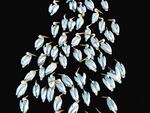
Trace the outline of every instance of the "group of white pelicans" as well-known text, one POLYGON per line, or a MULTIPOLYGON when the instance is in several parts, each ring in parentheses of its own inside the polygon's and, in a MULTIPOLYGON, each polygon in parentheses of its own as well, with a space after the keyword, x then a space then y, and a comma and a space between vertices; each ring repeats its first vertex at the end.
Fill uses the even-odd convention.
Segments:
MULTIPOLYGON (((91 0, 84 0, 83 2, 74 0, 66 0, 66 2, 69 6, 69 9, 74 12, 79 12, 77 19, 74 17, 67 19, 65 14, 60 22, 54 22, 51 26, 51 34, 54 39, 58 39, 58 44, 52 47, 52 42, 45 43, 46 38, 50 38, 40 34, 34 44, 36 52, 43 47, 43 53, 41 53, 37 60, 37 64, 40 68, 37 70, 32 70, 28 72, 17 88, 16 93, 17 98, 23 97, 22 98, 19 104, 21 112, 26 113, 29 108, 29 101, 26 96, 22 97, 25 94, 28 86, 28 82, 33 80, 38 73, 41 82, 47 75, 48 81, 48 87, 43 87, 41 88, 36 79, 35 84, 32 89, 33 95, 37 98, 41 97, 42 102, 45 102, 46 98, 50 103, 53 99, 54 100, 53 104, 53 108, 55 113, 59 113, 65 111, 61 107, 63 102, 61 97, 67 94, 66 87, 70 88, 70 94, 72 98, 75 102, 72 104, 68 110, 68 113, 77 113, 79 109, 79 103, 82 99, 79 99, 79 94, 77 89, 72 79, 68 75, 64 74, 57 74, 61 76, 57 80, 54 75, 59 63, 65 70, 67 67, 67 58, 69 58, 71 53, 70 52, 72 48, 73 52, 73 56, 76 60, 76 61, 81 63, 84 62, 88 69, 94 72, 97 72, 97 66, 94 60, 95 60, 97 60, 102 70, 105 70, 106 66, 106 58, 103 54, 102 51, 108 54, 112 55, 112 50, 110 45, 106 41, 106 40, 114 44, 115 39, 115 35, 119 35, 120 30, 119 26, 115 21, 115 19, 108 19, 108 21, 112 21, 111 25, 110 30, 106 27, 106 23, 103 17, 99 16, 104 13, 94 6, 94 2, 91 0), (92 11, 92 15, 91 24, 87 25, 85 31, 81 33, 75 33, 75 35, 72 39, 70 43, 67 41, 67 34, 71 33, 73 29, 79 30, 83 26, 84 22, 84 17, 88 10, 92 11), (95 36, 97 35, 91 31, 90 27, 97 22, 98 24, 99 32, 104 35, 105 39, 99 39, 95 36), (48 56, 52 60, 46 68, 43 66, 48 56), (55 87, 61 94, 54 98, 55 87), (64 31, 60 37, 58 38, 58 33, 61 28, 64 31), (82 50, 75 48, 78 46, 86 47, 82 50), (96 51, 99 53, 99 56, 95 59, 96 51), (85 42, 85 44, 80 44, 81 40, 85 42), (87 57, 83 59, 83 52, 87 57), (83 39, 82 38, 81 34, 83 35, 83 39)), ((116 64, 114 70, 109 68, 110 71, 103 75, 102 81, 107 88, 111 91, 113 91, 115 87, 115 82, 122 83, 121 79, 125 77, 126 72, 123 64, 116 60, 116 64)), ((90 93, 83 88, 86 84, 86 77, 87 79, 86 73, 79 73, 80 68, 78 68, 74 75, 74 80, 79 87, 83 90, 82 97, 83 100, 86 105, 90 107, 91 98, 90 93)), ((37 56, 29 52, 26 52, 26 55, 22 57, 21 62, 22 68, 24 68, 31 63, 32 57, 37 56)), ((105 98, 109 109, 115 113, 117 112, 117 107, 115 103, 111 97, 107 96, 102 96, 102 98, 105 98)), ((53 16, 59 10, 59 6, 58 1, 54 0, 49 6, 48 10, 51 16, 53 16)), ((97 96, 100 90, 100 86, 97 81, 91 80, 90 86, 93 93, 97 96)), ((109 6, 107 0, 100 0, 100 4, 103 11, 109 11, 109 6)), ((101 112, 96 108, 97 112, 101 112)))

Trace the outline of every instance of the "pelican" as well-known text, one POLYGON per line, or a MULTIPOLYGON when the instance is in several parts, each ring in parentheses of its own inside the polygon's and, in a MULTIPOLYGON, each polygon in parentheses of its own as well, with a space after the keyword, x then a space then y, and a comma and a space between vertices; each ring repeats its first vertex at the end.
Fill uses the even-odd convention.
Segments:
POLYGON ((108 19, 108 21, 112 21, 111 26, 112 32, 116 34, 117 35, 119 35, 120 31, 120 26, 119 28, 118 22, 117 24, 115 19, 108 19))
POLYGON ((67 92, 66 90, 66 87, 65 86, 61 80, 62 79, 57 79, 56 82, 56 86, 59 92, 63 93, 65 96, 67 92))
POLYGON ((103 44, 102 42, 100 46, 103 51, 111 55, 112 53, 112 49, 110 45, 106 42, 103 42, 103 44))
POLYGON ((66 13, 63 17, 62 21, 61 19, 61 25, 64 32, 67 28, 68 20, 66 17, 66 13))
POLYGON ((65 56, 61 53, 59 53, 59 61, 61 66, 65 69, 67 68, 67 60, 66 56, 65 56))
POLYGON ((93 15, 92 13, 92 18, 91 23, 93 24, 98 21, 99 17, 99 13, 103 14, 99 9, 95 8, 94 11, 93 15))
POLYGON ((49 12, 51 16, 55 14, 58 10, 59 9, 59 5, 56 3, 60 1, 54 0, 52 5, 51 3, 48 9, 48 13, 49 12))
POLYGON ((64 46, 64 44, 67 40, 67 35, 66 34, 70 33, 68 32, 63 32, 59 39, 58 40, 58 44, 60 48, 63 44, 64 46))
POLYGON ((48 102, 51 102, 52 101, 54 97, 55 89, 54 87, 49 87, 47 91, 47 98, 48 102))
POLYGON ((84 22, 83 15, 82 14, 78 14, 78 17, 76 21, 76 30, 78 30, 83 26, 84 22))
POLYGON ((79 62, 82 62, 82 54, 81 50, 74 48, 73 55, 75 59, 79 62))
POLYGON ((70 33, 74 28, 76 24, 76 22, 72 20, 75 18, 73 17, 71 18, 70 18, 68 22, 68 27, 70 33))
POLYGON ((62 98, 60 97, 64 94, 60 94, 60 95, 55 97, 53 104, 54 111, 59 111, 61 109, 62 105, 62 98))
POLYGON ((106 58, 101 51, 98 58, 97 57, 98 62, 100 65, 103 71, 105 69, 106 65, 106 58))
POLYGON ((17 87, 16 91, 16 95, 18 99, 19 98, 23 95, 24 95, 26 91, 28 86, 27 82, 23 80, 22 82, 21 80, 21 84, 17 87))
POLYGON ((37 70, 32 70, 28 72, 24 78, 25 81, 32 81, 34 79, 37 72, 37 70))
POLYGON ((98 82, 96 81, 91 80, 90 86, 92 90, 92 91, 97 97, 99 90, 100 92, 100 86, 98 82))
POLYGON ((45 76, 45 67, 41 66, 40 65, 39 71, 39 75, 41 82, 45 76))
POLYGON ((99 17, 99 19, 101 19, 99 22, 98 26, 100 33, 103 33, 104 29, 105 31, 106 22, 105 22, 103 17, 99 17))
POLYGON ((89 28, 92 24, 88 25, 87 25, 85 30, 84 32, 84 36, 86 43, 88 40, 91 36, 91 29, 89 28))
POLYGON ((52 48, 52 47, 51 43, 53 42, 48 42, 50 43, 46 43, 43 47, 43 51, 45 55, 46 54, 48 56, 50 56, 50 52, 52 48))
POLYGON ((97 50, 99 50, 99 45, 100 47, 99 40, 97 39, 98 38, 94 36, 97 36, 93 33, 91 38, 90 39, 91 45, 97 50))
POLYGON ((53 24, 51 26, 51 33, 53 36, 53 38, 57 38, 56 37, 59 31, 59 24, 58 26, 59 22, 53 22, 53 24))
POLYGON ((41 53, 37 60, 38 67, 39 66, 44 65, 44 64, 46 60, 46 56, 47 58, 46 54, 42 53, 41 53))
POLYGON ((40 86, 37 82, 36 80, 32 90, 33 96, 37 98, 36 99, 39 97, 40 93, 40 86))
POLYGON ((52 73, 56 70, 57 66, 57 62, 51 62, 47 67, 45 71, 46 76, 47 75, 52 73))
POLYGON ((73 11, 74 13, 76 11, 77 7, 77 2, 75 0, 71 0, 69 3, 69 9, 73 11))
POLYGON ((86 9, 85 5, 82 4, 82 2, 78 2, 79 4, 79 6, 77 8, 78 12, 83 15, 85 15, 86 11, 86 9))
POLYGON ((79 109, 79 104, 77 104, 81 101, 77 101, 75 102, 69 107, 68 112, 69 113, 77 113, 79 109))
POLYGON ((66 87, 70 87, 70 88, 74 85, 72 79, 68 76, 65 74, 59 74, 57 75, 61 75, 62 80, 66 87))
POLYGON ((45 87, 44 86, 41 90, 41 97, 43 104, 45 102, 47 95, 47 88, 45 87))
POLYGON ((78 101, 79 100, 79 96, 77 88, 76 88, 73 86, 70 90, 70 94, 72 98, 76 101, 78 101))
POLYGON ((74 38, 72 39, 71 43, 71 47, 75 47, 75 46, 79 45, 79 44, 81 40, 81 36, 80 35, 85 33, 76 33, 74 38))
POLYGON ((106 11, 110 10, 109 9, 109 5, 107 1, 106 0, 102 0, 101 3, 102 8, 106 11))
POLYGON ((51 56, 53 60, 54 61, 55 61, 58 55, 58 51, 59 51, 57 46, 59 45, 57 45, 53 46, 53 48, 51 50, 51 56))
POLYGON ((71 56, 70 55, 70 47, 71 49, 70 45, 68 45, 67 46, 66 41, 62 47, 62 50, 66 56, 67 57, 71 56))
POLYGON ((92 10, 96 7, 95 6, 92 0, 84 0, 84 3, 87 8, 88 9, 92 11, 94 11, 92 10))
POLYGON ((115 39, 114 35, 111 31, 106 28, 105 32, 104 33, 104 37, 105 35, 106 39, 112 43, 114 43, 115 39))
POLYGON ((21 112, 26 113, 27 113, 27 112, 29 108, 29 100, 26 98, 29 96, 26 96, 22 98, 19 103, 20 108, 21 112))
POLYGON ((84 90, 82 94, 82 96, 84 103, 88 106, 89 106, 91 101, 90 100, 91 97, 89 92, 88 92, 84 90))

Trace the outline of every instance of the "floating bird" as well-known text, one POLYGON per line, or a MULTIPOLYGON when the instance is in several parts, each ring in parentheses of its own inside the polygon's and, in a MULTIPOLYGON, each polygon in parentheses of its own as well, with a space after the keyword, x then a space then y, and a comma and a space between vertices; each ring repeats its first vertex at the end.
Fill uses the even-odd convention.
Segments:
POLYGON ((91 71, 97 72, 97 67, 95 62, 91 59, 86 58, 85 63, 85 65, 90 69, 88 70, 93 70, 91 71))
POLYGON ((58 10, 59 9, 59 5, 56 3, 60 1, 54 0, 52 5, 51 3, 48 9, 48 13, 49 12, 51 16, 55 14, 58 10))
POLYGON ((79 109, 79 103, 78 105, 79 101, 77 101, 73 103, 69 108, 68 113, 77 113, 79 109))
POLYGON ((98 26, 100 33, 103 33, 104 29, 105 31, 106 22, 105 22, 103 17, 99 17, 99 19, 101 19, 99 22, 98 26))
POLYGON ((29 108, 29 100, 26 98, 29 96, 25 96, 27 97, 23 97, 20 101, 19 104, 21 112, 26 113, 27 113, 27 112, 29 108))
POLYGON ((79 96, 77 88, 76 89, 73 85, 73 87, 71 87, 70 92, 70 94, 75 101, 79 101, 79 96))
POLYGON ((86 9, 85 4, 84 6, 82 2, 77 2, 79 3, 79 7, 78 5, 77 10, 80 14, 85 15, 86 11, 86 9))
POLYGON ((109 9, 109 5, 107 1, 106 0, 102 0, 101 3, 102 8, 106 11, 110 10, 109 9))
POLYGON ((76 21, 76 30, 78 30, 83 26, 84 22, 83 15, 82 14, 78 14, 78 17, 76 21))
POLYGON ((75 59, 79 62, 82 62, 82 54, 81 50, 74 48, 73 55, 75 59))
POLYGON ((53 42, 48 42, 50 43, 46 43, 43 47, 43 51, 45 55, 46 54, 48 56, 50 56, 50 54, 52 47, 51 43, 53 42))
POLYGON ((55 78, 54 74, 55 72, 51 74, 48 78, 48 84, 50 88, 54 88, 55 90, 55 78))
POLYGON ((90 86, 92 90, 92 91, 97 97, 99 90, 100 92, 100 86, 98 82, 96 81, 91 80, 91 82, 90 86))
POLYGON ((72 20, 75 18, 73 17, 71 18, 70 18, 68 22, 68 26, 69 32, 73 32, 72 31, 74 28, 76 24, 76 22, 72 20))
POLYGON ((51 62, 47 67, 45 71, 46 76, 47 75, 52 73, 56 70, 57 66, 58 63, 56 62, 51 62))
POLYGON ((92 24, 88 25, 87 25, 85 30, 84 33, 85 40, 87 43, 88 40, 91 36, 91 29, 89 28, 92 24))
POLYGON ((123 64, 116 60, 116 63, 115 68, 118 68, 120 72, 122 78, 125 78, 126 72, 125 66, 123 64))
POLYGON ((41 82, 45 76, 45 67, 41 66, 40 65, 39 71, 39 75, 41 82))
POLYGON ((100 52, 99 57, 97 57, 98 62, 100 65, 103 71, 105 69, 106 65, 106 57, 102 54, 104 53, 100 52))
POLYGON ((69 9, 73 11, 74 13, 76 11, 77 7, 77 2, 75 0, 71 0, 69 3, 69 9))
POLYGON ((79 45, 79 44, 81 40, 81 36, 80 35, 85 33, 76 33, 74 38, 72 39, 71 43, 71 47, 75 47, 75 46, 79 45))
POLYGON ((95 8, 94 10, 94 14, 93 12, 91 22, 93 24, 98 21, 99 17, 99 13, 103 14, 99 9, 95 8))
POLYGON ((62 105, 62 98, 61 97, 63 94, 60 95, 55 97, 53 105, 54 111, 59 111, 61 109, 62 105))
POLYGON ((64 44, 67 40, 67 35, 66 34, 70 32, 63 32, 59 39, 58 40, 58 44, 60 48, 63 44, 64 46, 64 44))
POLYGON ((24 95, 26 91, 28 86, 27 82, 23 80, 22 82, 21 80, 21 84, 17 87, 16 91, 16 95, 18 99, 19 98, 23 95, 24 95))
POLYGON ((68 23, 68 19, 66 17, 66 13, 63 17, 62 21, 61 19, 61 25, 64 32, 67 28, 68 23))
POLYGON ((45 87, 44 86, 41 90, 41 97, 43 104, 45 102, 47 95, 47 88, 45 87))
POLYGON ((52 47, 54 48, 51 49, 51 56, 53 61, 55 61, 58 55, 58 51, 59 51, 57 46, 59 45, 56 45, 52 47))
POLYGON ((99 50, 99 45, 100 47, 99 40, 97 39, 98 38, 94 36, 97 36, 93 33, 92 35, 91 33, 92 37, 90 39, 91 45, 97 50, 99 50))
POLYGON ((68 45, 67 46, 66 41, 62 47, 62 50, 66 56, 67 57, 71 56, 70 55, 70 47, 71 49, 70 45, 68 45))
POLYGON ((55 90, 54 87, 49 87, 47 91, 47 98, 48 102, 51 102, 53 100, 55 91, 53 90, 55 90))
POLYGON ((49 38, 49 37, 41 35, 38 35, 38 39, 35 41, 34 46, 36 50, 36 51, 43 46, 44 42, 44 38, 49 38))
POLYGON ((53 24, 51 26, 51 33, 53 37, 53 38, 57 38, 56 37, 59 31, 59 22, 53 22, 53 24))
POLYGON ((106 29, 104 33, 104 35, 106 38, 106 39, 112 43, 114 43, 115 39, 114 35, 110 30, 106 29))
POLYGON ((46 60, 46 54, 41 53, 39 57, 38 58, 37 62, 38 66, 40 66, 44 65, 44 64, 46 60))
POLYGON ((92 0, 84 0, 84 3, 87 8, 88 9, 92 11, 94 10, 95 6, 92 0))
POLYGON ((112 21, 111 26, 112 32, 116 34, 117 35, 119 35, 120 31, 120 28, 118 24, 117 24, 115 19, 108 19, 108 21, 112 21))
POLYGON ((24 81, 32 81, 34 78, 36 74, 37 70, 30 70, 32 71, 28 72, 24 78, 24 81))
POLYGON ((62 79, 57 79, 56 82, 56 86, 59 91, 60 92, 64 94, 65 96, 67 92, 66 93, 66 88, 62 81, 60 80, 62 79))
POLYGON ((105 39, 101 44, 100 46, 103 51, 111 55, 112 53, 112 49, 110 45, 106 42, 105 43, 105 39))
POLYGON ((61 66, 65 69, 67 68, 67 60, 66 56, 65 56, 61 53, 59 53, 59 61, 61 66))
POLYGON ((29 65, 30 61, 31 63, 32 56, 37 56, 29 52, 26 52, 26 55, 21 58, 21 62, 22 68, 27 67, 25 66, 29 65))
POLYGON ((90 100, 91 96, 90 98, 90 93, 84 90, 82 94, 82 96, 84 103, 88 106, 89 106, 91 101, 90 100))
POLYGON ((40 93, 40 86, 37 82, 36 80, 32 90, 33 96, 37 98, 36 99, 39 97, 40 93))
POLYGON ((58 74, 61 75, 62 80, 66 87, 70 87, 70 88, 74 85, 73 82, 70 77, 64 74, 58 74))
POLYGON ((106 74, 107 75, 103 75, 106 77, 102 78, 102 80, 104 84, 111 92, 114 91, 115 86, 115 82, 114 81, 110 76, 106 74))

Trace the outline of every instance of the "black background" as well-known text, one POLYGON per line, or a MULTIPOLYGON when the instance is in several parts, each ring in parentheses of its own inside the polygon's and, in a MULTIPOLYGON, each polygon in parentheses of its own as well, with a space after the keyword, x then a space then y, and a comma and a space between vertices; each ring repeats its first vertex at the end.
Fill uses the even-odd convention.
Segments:
MULTIPOLYGON (((146 2, 138 1, 132 1, 127 0, 123 1, 119 0, 110 0, 111 16, 117 19, 121 27, 121 33, 120 37, 116 39, 116 42, 113 47, 114 57, 115 58, 123 62, 126 67, 127 73, 126 77, 123 81, 123 85, 118 85, 114 93, 106 92, 106 94, 111 95, 117 103, 119 109, 117 113, 128 113, 132 112, 145 113, 149 113, 148 107, 149 85, 149 65, 146 65, 150 62, 147 59, 149 55, 149 44, 147 40, 149 37, 149 26, 148 28, 149 21, 149 17, 148 8, 146 2)), ((23 69, 21 69, 20 62, 20 58, 24 55, 26 51, 32 50, 35 39, 38 34, 43 34, 48 35, 50 31, 50 19, 49 15, 47 11, 48 5, 51 2, 46 0, 45 1, 29 0, 22 1, 16 0, 17 1, 9 2, 8 7, 10 8, 7 19, 8 21, 7 23, 8 25, 6 34, 8 38, 5 38, 6 43, 1 45, 5 45, 1 48, 5 60, 2 59, 2 70, 1 68, 2 73, 1 76, 3 77, 0 82, 3 82, 1 91, 2 96, 1 97, 2 107, 1 113, 20 113, 19 107, 18 105, 19 99, 16 98, 15 93, 17 87, 21 79, 23 79, 25 73, 23 69)), ((30 103, 30 109, 28 113, 42 112, 45 113, 52 113, 52 104, 48 104, 47 101, 44 105, 41 101, 33 99, 30 103)), ((106 107, 99 104, 98 96, 92 104, 95 106, 100 108, 105 113, 109 112, 106 107)), ((70 100, 65 97, 65 106, 71 104, 70 100)), ((90 113, 96 111, 89 109, 93 109, 93 107, 86 110, 90 113)), ((83 109, 87 107, 84 106, 79 108, 83 109)), ((65 6, 62 3, 61 6, 65 6)), ((81 113, 84 111, 80 111, 81 113)))

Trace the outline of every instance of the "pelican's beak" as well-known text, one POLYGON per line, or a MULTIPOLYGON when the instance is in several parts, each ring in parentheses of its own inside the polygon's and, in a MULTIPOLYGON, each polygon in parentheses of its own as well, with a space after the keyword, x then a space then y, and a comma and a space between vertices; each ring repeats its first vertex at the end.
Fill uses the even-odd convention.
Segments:
POLYGON ((69 18, 72 20, 76 17, 71 17, 73 18, 69 18))
POLYGON ((49 42, 49 44, 53 43, 54 42, 49 42))
POLYGON ((59 24, 61 22, 54 22, 55 25, 59 24))
POLYGON ((64 94, 63 93, 58 96, 60 97, 64 95, 64 94))
POLYGON ((93 24, 89 24, 89 25, 86 26, 89 27, 93 24))
POLYGON ((103 44, 105 41, 105 39, 102 39, 98 42, 101 44, 103 44))
POLYGON ((31 53, 32 56, 36 56, 36 55, 31 53))
POLYGON ((55 0, 53 2, 53 3, 57 3, 61 1, 55 0))
POLYGON ((95 11, 99 12, 99 13, 103 14, 103 12, 96 8, 95 7, 95 11))
POLYGON ((114 22, 114 19, 108 19, 108 21, 114 22))
POLYGON ((63 74, 58 73, 58 75, 62 76, 63 74))
POLYGON ((79 67, 76 72, 77 74, 78 72, 80 68, 81 67, 79 67))
POLYGON ((23 98, 27 99, 29 96, 28 94, 27 96, 23 97, 23 98))
POLYGON ((65 32, 63 33, 68 34, 70 32, 65 32))
POLYGON ((101 96, 101 98, 105 98, 106 100, 107 96, 101 96))
POLYGON ((80 35, 85 34, 86 33, 82 32, 80 33, 76 33, 80 35))
POLYGON ((75 102, 78 103, 81 101, 79 100, 77 101, 75 102))
POLYGON ((64 111, 65 110, 61 110, 56 113, 60 113, 64 111))
POLYGON ((82 46, 86 47, 88 45, 84 44, 80 44, 80 46, 82 46))
POLYGON ((82 61, 80 62, 82 62, 89 59, 88 58, 87 56, 86 58, 82 59, 82 61))

